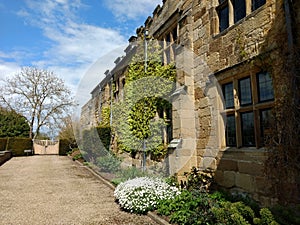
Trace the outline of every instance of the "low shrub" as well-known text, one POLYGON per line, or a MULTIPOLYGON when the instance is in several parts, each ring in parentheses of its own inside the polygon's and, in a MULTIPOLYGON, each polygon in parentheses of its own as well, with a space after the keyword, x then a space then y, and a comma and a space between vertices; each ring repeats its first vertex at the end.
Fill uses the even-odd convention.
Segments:
POLYGON ((196 191, 190 191, 184 190, 178 195, 172 199, 164 200, 159 202, 157 209, 158 214, 161 215, 169 216, 170 220, 170 223, 182 224, 182 225, 205 224, 210 224, 209 222, 214 221, 214 216, 211 210, 211 204, 213 204, 207 193, 196 191))
POLYGON ((296 225, 300 224, 300 204, 297 205, 287 206, 278 205, 272 208, 272 212, 274 215, 274 216, 279 223, 283 225, 296 225))
POLYGON ((250 225, 254 224, 263 225, 278 225, 273 216, 270 210, 265 208, 261 209, 259 215, 256 215, 254 210, 243 202, 231 202, 227 201, 221 192, 216 192, 211 195, 200 190, 191 190, 193 191, 183 190, 181 194, 172 199, 160 201, 157 210, 158 214, 168 216, 170 224, 171 223, 186 225, 250 225))
POLYGON ((71 149, 72 146, 71 145, 70 141, 66 139, 60 139, 59 142, 59 155, 67 155, 67 154, 71 149))
POLYGON ((253 219, 255 215, 253 210, 248 206, 241 202, 237 202, 233 203, 229 202, 221 202, 216 206, 212 207, 212 211, 216 219, 217 223, 218 224, 239 225, 247 225, 252 224, 253 219))
POLYGON ((121 160, 114 155, 109 153, 105 156, 97 157, 96 164, 100 169, 103 172, 108 172, 112 173, 117 172, 120 168, 121 160))
POLYGON ((260 214, 261 218, 254 218, 253 222, 255 223, 253 224, 262 225, 278 225, 280 224, 276 222, 272 213, 269 209, 265 208, 263 208, 260 210, 260 214))
POLYGON ((69 153, 72 158, 74 161, 77 160, 84 161, 84 159, 82 153, 78 148, 75 148, 69 153))
POLYGON ((117 186, 115 190, 114 195, 120 206, 124 210, 133 213, 141 214, 145 214, 149 211, 156 209, 159 201, 164 200, 172 199, 173 198, 180 193, 179 189, 173 186, 169 185, 161 179, 159 178, 142 177, 138 177, 121 183, 117 186))
POLYGON ((187 173, 188 172, 184 173, 184 174, 186 178, 186 181, 182 181, 181 184, 181 188, 184 188, 191 191, 192 190, 198 190, 206 192, 212 183, 213 181, 213 172, 209 170, 202 171, 195 167, 192 167, 191 171, 187 173))
POLYGON ((112 181, 113 184, 117 186, 119 184, 128 180, 133 179, 139 177, 150 176, 145 172, 144 172, 140 169, 133 166, 128 168, 120 169, 121 170, 117 171, 116 176, 112 181))

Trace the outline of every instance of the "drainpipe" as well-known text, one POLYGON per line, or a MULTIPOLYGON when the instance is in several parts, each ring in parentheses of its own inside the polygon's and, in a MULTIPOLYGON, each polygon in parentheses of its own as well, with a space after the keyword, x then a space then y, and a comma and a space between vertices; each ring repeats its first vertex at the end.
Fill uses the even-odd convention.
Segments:
POLYGON ((113 115, 112 111, 113 97, 113 77, 111 77, 111 83, 110 81, 111 85, 110 83, 111 87, 111 94, 110 92, 111 96, 109 97, 111 97, 110 106, 110 126, 112 126, 113 115))
MULTIPOLYGON (((147 68, 147 64, 148 56, 147 52, 148 46, 147 40, 148 34, 148 29, 145 29, 144 32, 144 48, 145 46, 144 53, 145 59, 144 66, 144 70, 146 76, 147 68)), ((143 143, 143 163, 142 161, 143 167, 143 172, 147 171, 146 170, 146 139, 144 136, 143 143)))

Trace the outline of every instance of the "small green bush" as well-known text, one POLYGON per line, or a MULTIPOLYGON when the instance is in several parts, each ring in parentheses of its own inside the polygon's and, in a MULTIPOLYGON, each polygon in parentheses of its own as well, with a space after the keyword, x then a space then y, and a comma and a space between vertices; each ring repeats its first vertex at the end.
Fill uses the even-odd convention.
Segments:
POLYGON ((181 182, 181 188, 184 188, 191 191, 192 190, 200 190, 206 192, 213 181, 213 178, 212 171, 208 170, 204 171, 202 171, 195 167, 192 167, 191 171, 188 173, 183 174, 186 176, 187 180, 183 182, 181 182))
POLYGON ((218 224, 239 225, 247 225, 252 224, 253 219, 255 215, 253 210, 248 206, 241 202, 237 202, 233 203, 229 202, 220 202, 218 205, 213 207, 212 211, 218 222, 218 224))
POLYGON ((128 180, 133 179, 138 177, 149 176, 150 176, 147 172, 143 172, 142 170, 137 168, 133 166, 131 167, 130 167, 118 170, 116 174, 116 176, 112 181, 113 184, 117 186, 119 184, 128 180))
POLYGON ((59 142, 59 155, 67 155, 67 154, 70 150, 70 144, 68 140, 66 139, 60 139, 59 142))
POLYGON ((300 224, 300 205, 298 204, 299 205, 286 206, 278 205, 272 208, 272 212, 279 224, 284 225, 296 225, 300 224))
POLYGON ((118 171, 120 168, 121 160, 117 158, 117 157, 110 153, 105 156, 98 157, 96 165, 99 167, 102 172, 109 172, 113 173, 118 171))
POLYGON ((279 225, 275 220, 272 213, 269 209, 265 208, 263 208, 260 210, 260 214, 261 218, 254 218, 253 222, 255 223, 253 224, 262 225, 279 225))
POLYGON ((256 215, 253 209, 242 201, 236 202, 231 202, 226 200, 226 195, 221 192, 216 192, 212 194, 209 194, 200 190, 194 190, 190 191, 186 190, 182 191, 180 195, 176 196, 174 199, 164 200, 159 203, 157 211, 160 215, 168 216, 170 224, 171 223, 186 225, 250 225, 254 224, 263 225, 278 225, 273 216, 270 210, 265 208, 260 210, 260 214, 256 215))
POLYGON ((74 155, 72 159, 74 160, 83 159, 81 152, 80 154, 76 154, 75 157, 74 155))
POLYGON ((170 222, 173 223, 185 225, 202 224, 215 224, 210 222, 215 222, 214 216, 211 210, 212 204, 215 204, 210 199, 208 194, 198 191, 192 191, 182 190, 181 194, 172 199, 160 201, 157 211, 160 215, 170 216, 170 222))

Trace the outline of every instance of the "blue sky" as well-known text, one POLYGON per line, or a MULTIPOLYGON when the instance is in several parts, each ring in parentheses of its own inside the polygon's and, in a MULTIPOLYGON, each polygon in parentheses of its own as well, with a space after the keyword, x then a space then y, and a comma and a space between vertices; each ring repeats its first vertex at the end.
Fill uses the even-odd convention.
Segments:
MULTIPOLYGON (((86 74, 95 63, 101 61, 101 67, 98 71, 92 70, 93 73, 99 73, 94 76, 100 76, 100 80, 105 70, 110 68, 111 64, 103 62, 107 55, 117 49, 123 49, 128 43, 129 36, 135 35, 136 28, 144 24, 146 19, 153 11, 158 4, 162 4, 162 0, 0 0, 0 77, 10 76, 19 71, 22 66, 32 66, 52 71, 65 80, 66 83, 74 92, 83 79, 87 80, 86 74)), ((86 82, 90 84, 85 88, 89 89, 97 84, 92 82, 86 82)))

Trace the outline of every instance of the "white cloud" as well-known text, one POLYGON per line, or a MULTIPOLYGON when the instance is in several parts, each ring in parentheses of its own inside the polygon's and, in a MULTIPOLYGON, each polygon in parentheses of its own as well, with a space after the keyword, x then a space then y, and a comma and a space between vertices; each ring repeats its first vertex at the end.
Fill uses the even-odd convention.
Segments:
POLYGON ((65 26, 65 29, 63 33, 52 28, 49 28, 45 31, 48 38, 56 42, 56 45, 51 48, 47 53, 50 56, 56 56, 52 59, 56 62, 55 63, 59 62, 68 63, 90 63, 95 61, 101 56, 111 51, 117 47, 126 43, 125 39, 116 31, 111 29, 106 29, 90 25, 82 24, 77 24, 72 22, 65 26))
POLYGON ((157 5, 162 3, 162 0, 105 0, 105 3, 107 6, 113 13, 116 17, 124 20, 131 19, 135 19, 141 17, 147 18, 147 16, 152 14, 153 11, 157 5))
POLYGON ((20 66, 16 63, 12 62, 8 62, 2 61, 0 59, 0 79, 14 75, 15 73, 20 71, 20 66))
POLYGON ((41 59, 33 61, 32 65, 50 70, 65 80, 67 85, 72 89, 73 93, 76 93, 78 83, 84 83, 85 95, 88 95, 100 80, 100 77, 106 69, 111 69, 107 63, 103 64, 97 71, 91 70, 96 74, 91 76, 85 81, 80 79, 89 71, 89 67, 102 56, 127 43, 127 40, 117 31, 112 29, 99 27, 83 23, 77 16, 77 11, 81 8, 86 6, 82 4, 80 0, 26 0, 27 8, 19 11, 18 15, 23 17, 29 24, 39 28, 43 31, 44 36, 47 37, 51 44, 48 49, 44 51, 41 59))
MULTIPOLYGON (((31 64, 36 67, 50 70, 62 78, 75 94, 79 83, 78 91, 80 98, 80 105, 90 97, 90 93, 93 89, 101 80, 104 76, 105 70, 112 69, 114 60, 118 57, 122 55, 126 45, 128 37, 124 37, 119 31, 111 28, 105 28, 84 23, 77 15, 80 10, 89 8, 89 6, 85 5, 79 0, 25 0, 27 6, 21 10, 16 14, 25 19, 25 23, 40 29, 49 42, 48 48, 44 50, 40 58, 32 60, 31 64)), ((161 0, 105 0, 106 5, 118 19, 129 21, 141 18, 145 18, 152 13, 156 6, 162 2, 161 0)), ((19 71, 18 63, 1 62, 1 58, 5 61, 15 59, 19 61, 24 55, 28 56, 33 53, 24 50, 12 52, 8 55, 0 51, 0 77, 3 74, 11 74, 19 71)))

